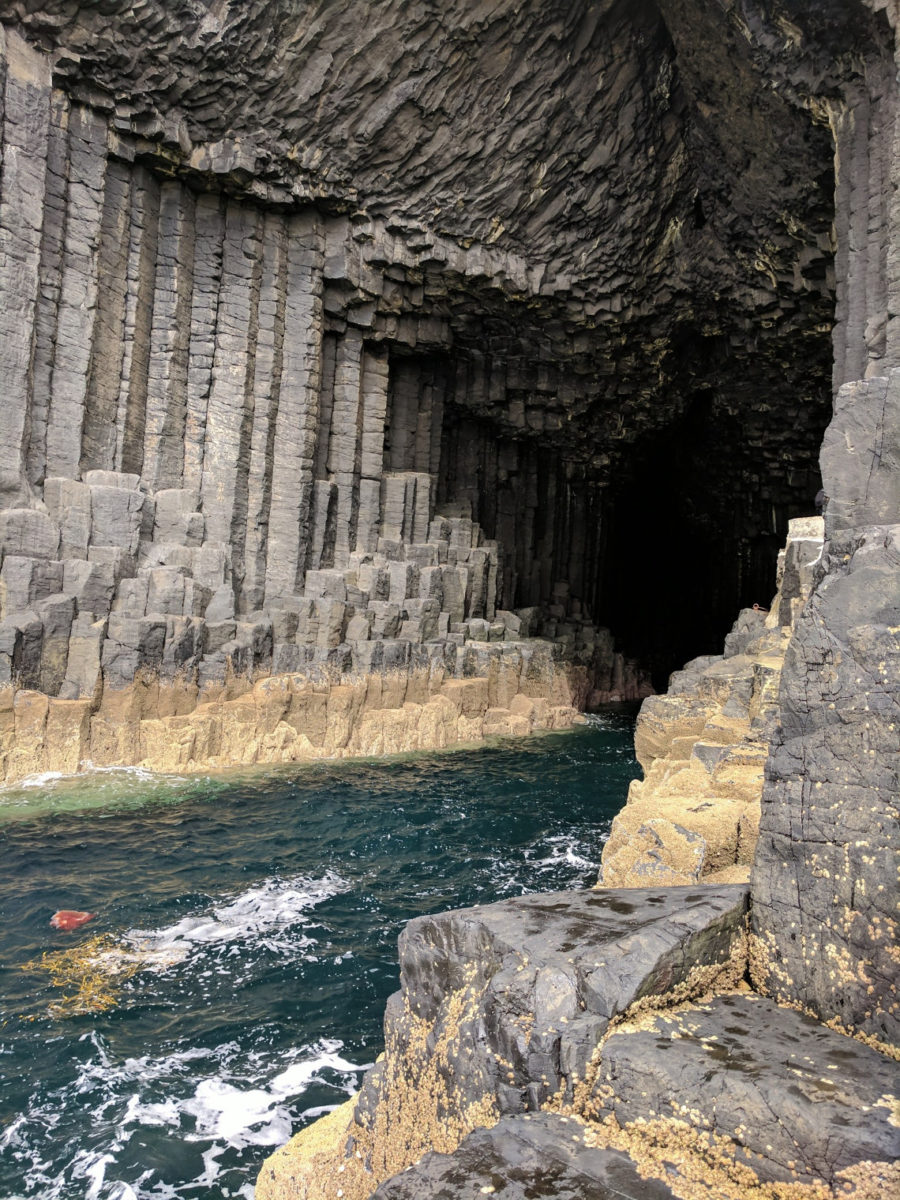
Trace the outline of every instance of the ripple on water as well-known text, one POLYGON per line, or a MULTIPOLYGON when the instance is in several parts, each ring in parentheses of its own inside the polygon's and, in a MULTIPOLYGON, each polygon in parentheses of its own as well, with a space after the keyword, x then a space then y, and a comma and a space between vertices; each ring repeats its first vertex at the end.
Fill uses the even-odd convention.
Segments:
POLYGON ((3 1156, 22 1165, 21 1185, 26 1195, 55 1200, 77 1195, 93 1200, 130 1196, 145 1197, 207 1195, 196 1189, 218 1186, 219 1194, 230 1196, 250 1195, 246 1151, 276 1147, 290 1137, 298 1104, 312 1088, 332 1101, 314 1106, 317 1113, 329 1110, 356 1091, 360 1074, 370 1064, 351 1061, 339 1054, 344 1045, 337 1039, 323 1039, 311 1045, 287 1049, 275 1055, 243 1048, 236 1040, 210 1047, 177 1049, 162 1055, 144 1055, 117 1061, 105 1039, 95 1032, 81 1036, 91 1049, 67 1085, 36 1098, 0 1135, 3 1156), (90 1108, 99 1138, 79 1131, 67 1138, 62 1122, 74 1099, 90 1108), (114 1176, 132 1165, 130 1183, 114 1176), (172 1135, 180 1140, 169 1160, 172 1135), (56 1149, 52 1157, 43 1151, 50 1141, 56 1149))
POLYGON ((380 1050, 385 997, 397 987, 396 936, 410 916, 522 893, 590 883, 604 838, 634 774, 631 721, 608 719, 584 729, 466 752, 178 780, 122 771, 41 781, 0 797, 0 993, 4 1010, 0 1016, 0 1195, 6 1200, 249 1200, 261 1159, 301 1124, 340 1103, 357 1089, 362 1072, 380 1050), (117 1008, 64 1020, 47 1015, 55 994, 46 977, 21 965, 99 934, 146 956, 151 967, 125 982, 117 1008), (93 923, 64 935, 47 925, 53 910, 72 907, 97 912, 93 923))

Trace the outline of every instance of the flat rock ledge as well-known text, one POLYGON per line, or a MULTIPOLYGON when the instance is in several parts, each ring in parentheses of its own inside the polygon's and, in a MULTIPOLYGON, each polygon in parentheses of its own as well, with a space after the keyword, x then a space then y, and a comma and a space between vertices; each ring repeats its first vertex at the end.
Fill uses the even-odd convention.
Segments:
POLYGON ((661 1141, 668 1125, 670 1141, 695 1142, 696 1153, 719 1159, 719 1171, 735 1185, 747 1168, 763 1183, 822 1185, 841 1194, 842 1174, 866 1163, 870 1179, 884 1178, 883 1197, 900 1194, 889 1189, 891 1166, 900 1155, 900 1069, 897 1062, 863 1043, 825 1027, 807 1015, 750 992, 719 996, 711 1002, 653 1015, 645 1029, 614 1031, 603 1046, 594 1091, 622 1128, 650 1128, 661 1141))
POLYGON ((400 938, 401 990, 388 1001, 385 1022, 386 1052, 366 1076, 358 1096, 301 1132, 265 1162, 257 1183, 256 1200, 468 1200, 491 1194, 514 1200, 823 1200, 852 1195, 858 1200, 887 1200, 900 1195, 900 1066, 879 1051, 750 991, 746 982, 748 889, 737 884, 653 889, 598 889, 530 896, 411 920, 400 938))
POLYGON ((367 1075, 358 1098, 302 1132, 265 1162, 257 1184, 257 1200, 323 1200, 327 1197, 366 1200, 380 1183, 417 1162, 428 1151, 451 1153, 478 1127, 492 1128, 502 1117, 580 1105, 592 1094, 597 1047, 612 1024, 634 1009, 652 1009, 737 985, 746 973, 747 888, 739 886, 592 891, 588 890, 535 895, 411 920, 400 938, 401 990, 388 1001, 385 1020, 386 1054, 367 1075))
POLYGON ((849 1195, 891 1200, 900 1194, 900 1129, 897 1063, 859 1042, 824 1027, 812 1019, 750 992, 720 996, 709 1002, 650 1014, 612 1030, 601 1046, 591 1096, 579 1112, 526 1114, 471 1133, 452 1155, 428 1154, 418 1163, 384 1183, 374 1193, 375 1200, 470 1200, 490 1194, 509 1200, 661 1200, 702 1197, 800 1200, 849 1195))

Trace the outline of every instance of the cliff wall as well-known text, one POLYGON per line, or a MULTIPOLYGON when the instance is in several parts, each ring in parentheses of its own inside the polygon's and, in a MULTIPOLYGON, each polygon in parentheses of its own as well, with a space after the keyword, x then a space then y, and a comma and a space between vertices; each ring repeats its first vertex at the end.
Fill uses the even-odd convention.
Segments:
MULTIPOLYGON (((317 1196, 339 1186, 349 1196, 405 1197, 551 1194, 644 1197, 882 1197, 897 1192, 897 1006, 898 728, 900 596, 896 304, 898 226, 895 205, 897 99, 892 35, 885 38, 853 88, 824 102, 835 146, 837 311, 834 332, 834 412, 822 445, 825 521, 795 533, 771 615, 743 614, 720 660, 702 659, 675 678, 669 697, 649 700, 638 731, 647 776, 626 808, 604 860, 604 878, 640 886, 533 899, 412 922, 401 942, 402 986, 386 1015, 387 1055, 355 1101, 269 1159, 259 1179, 262 1196, 317 1196), (741 941, 740 924, 709 923, 725 944, 687 938, 673 954, 666 937, 685 933, 698 904, 723 901, 722 867, 750 866, 749 940, 741 941), (683 822, 680 862, 647 845, 658 830, 625 828, 647 795, 650 826, 663 795, 683 822), (621 927, 612 941, 585 913, 591 895, 598 909, 646 922, 637 943, 621 927), (654 981, 629 988, 638 943, 662 955, 654 981), (755 851, 740 862, 741 831, 750 801, 760 814, 755 851), (647 883, 685 884, 704 875, 717 881, 649 895, 647 883), (741 808, 722 839, 713 827, 731 802, 741 808), (649 928, 666 903, 676 905, 657 931, 649 928)), ((665 5, 674 35, 694 6, 665 5)), ((781 23, 784 41, 802 40, 801 28, 781 23)), ((895 5, 877 9, 896 23, 895 5)))
POLYGON ((558 371, 515 362, 492 368, 451 357, 451 319, 435 301, 453 286, 464 295, 468 277, 501 294, 529 292, 528 268, 511 253, 469 252, 437 235, 395 236, 383 221, 330 215, 259 188, 235 166, 236 141, 219 163, 218 190, 199 190, 196 172, 167 146, 137 137, 97 94, 79 100, 53 84, 58 61, 9 28, 3 35, 4 152, 0 214, 5 325, 0 342, 0 369, 5 389, 0 446, 0 683, 3 687, 3 775, 8 781, 34 771, 137 762, 164 768, 429 747, 560 724, 562 708, 645 695, 649 684, 592 620, 585 597, 596 591, 600 531, 588 493, 554 451, 447 417, 490 383, 511 424, 540 432, 553 417, 534 407, 526 423, 522 390, 558 388, 558 371), (389 734, 353 730, 362 709, 393 712, 389 734), (255 683, 280 678, 295 714, 255 683), (439 693, 444 705, 423 715, 403 705, 429 704, 439 693))
MULTIPOLYGON (((744 891, 643 894, 639 937, 653 950, 632 979, 625 966, 626 931, 595 911, 634 903, 615 891, 441 919, 408 935, 404 995, 389 1010, 391 1055, 353 1110, 328 1124, 326 1189, 351 1165, 359 1196, 420 1156, 437 1127, 449 1154, 473 1127, 554 1105, 619 1153, 618 1134, 641 1125, 634 1162, 654 1153, 665 1194, 698 1184, 736 1195, 749 1165, 758 1184, 886 1194, 894 1126, 885 1115, 872 1139, 851 1115, 896 1103, 886 1057, 772 1004, 792 1004, 888 1048, 896 1046, 897 548, 898 264, 896 3, 835 0, 691 0, 427 4, 142 3, 19 0, 2 11, 2 163, 0 167, 0 677, 4 777, 91 760, 185 766, 430 746, 563 723, 584 703, 646 692, 646 674, 717 648, 736 610, 766 594, 789 519, 809 513, 824 430, 825 540, 806 606, 795 612, 772 717, 751 886, 749 955, 743 935, 744 891), (798 1087, 792 1041, 845 1087, 817 1141, 818 1079, 802 1075, 803 1138, 782 1139, 794 1116, 764 1117, 798 1087), (703 1089, 717 1048, 750 1083, 741 1092, 760 1124, 703 1089), (740 992, 678 1013, 675 1029, 609 1026, 729 986, 740 992), (747 1031, 771 1024, 785 1074, 776 1082, 734 1030, 734 1015, 747 1031), (686 1137, 690 1178, 668 1179, 666 1162, 686 1137), (667 1078, 659 1040, 695 1056, 667 1078), (608 959, 593 956, 595 925, 612 944, 608 959), (876 1182, 842 1174, 874 1159, 876 1182), (522 930, 540 966, 517 960, 522 930), (487 1057, 460 1062, 458 1039, 487 1057), (658 1112, 683 1087, 677 1118, 658 1112)), ((436 1186, 451 1162, 421 1168, 436 1186)), ((302 1152, 300 1195, 316 1155, 302 1152)))
MULTIPOLYGON (((262 678, 296 676, 328 686, 426 670, 454 680, 486 672, 502 645, 538 635, 556 646, 570 704, 647 694, 646 673, 682 659, 681 645, 712 650, 740 603, 763 592, 789 518, 805 510, 819 483, 813 456, 825 423, 833 276, 830 129, 851 158, 880 122, 880 14, 798 11, 809 37, 783 36, 777 15, 754 8, 746 25, 707 5, 518 6, 457 3, 436 17, 426 6, 327 6, 112 3, 103 11, 54 0, 8 5, 1 16, 2 163, 0 167, 0 379, 0 660, 7 778, 80 760, 160 762, 136 726, 246 695, 262 678), (682 586, 664 597, 656 582, 681 556, 682 586), (633 553, 651 519, 659 529, 654 554, 633 553), (697 38, 697 18, 717 35, 697 38)), ((878 253, 891 217, 849 201, 873 296, 887 288, 878 253)), ((891 358, 893 332, 874 323, 865 335, 871 361, 891 358)), ((171 765, 221 757, 202 738, 171 765)), ((861 315, 839 290, 838 326, 856 329, 861 315)), ((269 712, 247 743, 260 748, 281 719, 269 712)), ((840 187, 858 188, 859 172, 849 168, 840 187)))

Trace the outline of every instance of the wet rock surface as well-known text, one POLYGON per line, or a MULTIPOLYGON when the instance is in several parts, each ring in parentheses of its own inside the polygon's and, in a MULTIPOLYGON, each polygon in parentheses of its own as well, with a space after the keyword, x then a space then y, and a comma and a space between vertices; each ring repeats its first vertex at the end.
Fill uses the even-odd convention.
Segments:
MULTIPOLYGON (((663 798, 615 848, 624 874, 655 885, 747 866, 763 750, 771 744, 753 883, 753 980, 760 989, 897 1045, 896 936, 898 614, 897 461, 898 278, 896 3, 883 0, 545 3, 331 4, 16 0, 0 13, 0 768, 5 778, 92 761, 179 767, 433 746, 565 723, 574 705, 647 694, 632 648, 658 671, 718 645, 735 611, 763 595, 789 518, 810 511, 831 375, 838 407, 822 451, 826 544, 811 581, 798 558, 765 635, 745 612, 718 663, 705 655, 648 714, 638 743, 663 798), (782 668, 782 627, 795 628, 782 668)), ((597 897, 557 898, 414 924, 405 943, 405 991, 388 1009, 389 1055, 358 1102, 354 1133, 385 1177, 442 1136, 450 1149, 475 1126, 574 1092, 611 1017, 635 998, 727 974, 741 937, 745 892, 634 892, 659 921, 597 897)))
POLYGON ((642 1178, 632 1160, 622 1151, 594 1148, 583 1143, 582 1128, 576 1121, 549 1114, 539 1114, 504 1119, 491 1129, 472 1132, 452 1155, 429 1154, 407 1171, 385 1182, 373 1194, 373 1200, 475 1200, 485 1195, 495 1195, 506 1200, 624 1200, 672 1200, 674 1195, 662 1181, 642 1178))
POLYGON ((836 1182, 837 1173, 858 1162, 894 1161, 900 1154, 900 1132, 896 1116, 900 1083, 900 1065, 866 1045, 821 1026, 816 1020, 753 994, 735 994, 678 1012, 660 1014, 648 1031, 613 1033, 603 1046, 598 1080, 620 1125, 669 1118, 734 1144, 728 1154, 751 1167, 761 1180, 836 1182))

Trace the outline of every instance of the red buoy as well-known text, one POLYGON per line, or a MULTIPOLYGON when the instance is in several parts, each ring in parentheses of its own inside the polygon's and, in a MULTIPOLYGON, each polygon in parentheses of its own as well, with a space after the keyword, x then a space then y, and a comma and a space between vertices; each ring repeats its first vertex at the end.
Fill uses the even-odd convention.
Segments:
POLYGON ((59 910, 50 918, 50 925, 58 930, 69 931, 74 930, 92 919, 96 914, 73 910, 59 910))

